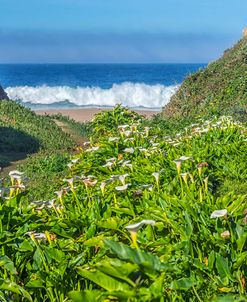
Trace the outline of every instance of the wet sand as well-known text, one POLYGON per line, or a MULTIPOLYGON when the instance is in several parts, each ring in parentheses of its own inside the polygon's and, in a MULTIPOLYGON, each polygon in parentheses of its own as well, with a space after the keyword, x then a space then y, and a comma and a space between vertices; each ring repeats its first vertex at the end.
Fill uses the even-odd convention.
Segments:
MULTIPOLYGON (((74 108, 76 109, 60 109, 34 110, 37 114, 44 115, 51 115, 60 113, 65 116, 68 116, 76 121, 81 122, 90 121, 96 113, 98 113, 103 110, 110 110, 108 109, 90 108, 80 109, 74 108)), ((136 112, 147 117, 150 117, 162 111, 158 111, 138 110, 133 110, 136 112)))

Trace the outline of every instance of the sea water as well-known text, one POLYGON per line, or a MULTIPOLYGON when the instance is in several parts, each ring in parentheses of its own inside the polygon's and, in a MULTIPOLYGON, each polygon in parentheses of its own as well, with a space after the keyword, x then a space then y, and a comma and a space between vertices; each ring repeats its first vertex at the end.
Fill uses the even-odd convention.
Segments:
POLYGON ((29 107, 37 109, 40 108, 67 108, 80 107, 84 108, 97 107, 111 107, 120 103, 131 108, 155 109, 159 110, 168 103, 171 97, 176 91, 186 76, 204 67, 204 64, 17 64, 2 64, 0 67, 0 82, 11 99, 17 100, 29 107))

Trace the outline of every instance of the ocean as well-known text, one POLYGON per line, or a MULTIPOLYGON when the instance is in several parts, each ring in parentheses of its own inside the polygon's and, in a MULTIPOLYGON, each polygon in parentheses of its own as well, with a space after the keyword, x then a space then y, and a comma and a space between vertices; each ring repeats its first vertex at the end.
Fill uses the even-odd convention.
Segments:
POLYGON ((100 107, 111 107, 120 103, 131 108, 160 110, 170 99, 187 75, 205 67, 205 64, 15 64, 0 64, 0 82, 11 99, 17 100, 29 107, 36 109, 63 108, 68 108, 79 107, 83 108, 100 107))

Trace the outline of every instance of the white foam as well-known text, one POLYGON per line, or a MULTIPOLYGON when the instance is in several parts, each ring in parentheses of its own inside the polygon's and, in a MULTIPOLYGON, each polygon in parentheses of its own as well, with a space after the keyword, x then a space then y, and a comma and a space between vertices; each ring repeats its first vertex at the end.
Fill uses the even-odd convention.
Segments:
POLYGON ((99 87, 78 87, 74 88, 66 86, 57 86, 53 87, 49 86, 36 86, 38 87, 27 86, 8 87, 6 91, 10 99, 19 100, 24 103, 49 105, 66 101, 78 106, 113 106, 120 103, 124 105, 124 106, 135 107, 160 108, 169 102, 170 99, 177 89, 179 85, 173 86, 165 86, 160 84, 154 85, 149 85, 141 83, 136 83, 126 82, 121 84, 115 84, 109 89, 103 89, 99 87))

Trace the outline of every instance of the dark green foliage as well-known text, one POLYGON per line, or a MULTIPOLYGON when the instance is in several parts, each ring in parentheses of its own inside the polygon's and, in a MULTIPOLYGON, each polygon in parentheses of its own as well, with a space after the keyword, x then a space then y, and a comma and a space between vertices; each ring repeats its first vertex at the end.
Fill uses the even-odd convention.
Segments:
POLYGON ((92 119, 94 120, 88 124, 88 131, 90 131, 91 136, 95 137, 99 137, 103 135, 107 135, 111 133, 117 132, 118 128, 119 125, 123 125, 125 124, 138 122, 142 117, 142 116, 137 113, 133 111, 127 110, 129 109, 121 106, 122 105, 117 105, 113 110, 109 110, 103 111, 95 115, 96 116, 92 119))
POLYGON ((1 126, 0 147, 0 151, 11 151, 32 153, 38 149, 52 150, 73 148, 75 144, 68 134, 65 134, 48 116, 39 116, 29 109, 21 105, 14 101, 0 101, 0 128, 1 126))
POLYGON ((39 153, 28 158, 25 163, 17 167, 22 171, 24 171, 29 180, 27 183, 27 188, 29 192, 27 196, 30 201, 34 200, 43 199, 51 199, 54 195, 54 191, 60 188, 61 184, 61 180, 68 172, 68 166, 67 166, 70 156, 67 152, 55 152, 51 153, 45 152, 39 152, 39 153))
POLYGON ((172 117, 175 118, 199 116, 212 115, 231 115, 241 120, 247 120, 247 38, 245 37, 240 40, 234 47, 226 51, 220 59, 208 65, 207 68, 189 76, 183 83, 168 105, 164 107, 163 113, 164 117, 168 118, 172 117))

